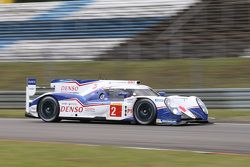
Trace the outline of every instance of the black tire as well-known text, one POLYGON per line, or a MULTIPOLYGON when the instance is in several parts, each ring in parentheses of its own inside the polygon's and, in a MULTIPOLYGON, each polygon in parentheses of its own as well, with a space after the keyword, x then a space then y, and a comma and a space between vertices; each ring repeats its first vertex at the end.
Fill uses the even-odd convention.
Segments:
POLYGON ((40 118, 45 122, 58 122, 62 119, 59 118, 60 109, 58 101, 54 98, 50 96, 45 96, 45 97, 41 99, 38 105, 38 113, 40 118))
POLYGON ((135 103, 133 111, 134 117, 137 123, 144 125, 154 124, 156 119, 157 114, 157 110, 155 104, 149 99, 140 99, 135 103))

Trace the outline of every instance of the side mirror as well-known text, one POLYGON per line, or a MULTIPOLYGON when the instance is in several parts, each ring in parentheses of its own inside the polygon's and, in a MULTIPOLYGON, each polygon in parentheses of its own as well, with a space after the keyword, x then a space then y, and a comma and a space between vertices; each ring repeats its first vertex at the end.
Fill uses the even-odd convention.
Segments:
POLYGON ((159 95, 164 97, 168 95, 167 94, 166 92, 158 92, 159 95))

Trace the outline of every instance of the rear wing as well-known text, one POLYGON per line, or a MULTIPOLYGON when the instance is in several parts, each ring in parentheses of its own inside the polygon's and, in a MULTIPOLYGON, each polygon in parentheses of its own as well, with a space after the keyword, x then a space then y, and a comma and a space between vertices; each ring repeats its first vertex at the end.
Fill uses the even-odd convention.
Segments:
POLYGON ((29 111, 29 109, 30 97, 35 95, 36 91, 36 84, 37 82, 35 78, 27 78, 26 85, 26 113, 30 112, 29 111))
POLYGON ((46 91, 53 89, 50 87, 41 87, 37 86, 37 82, 36 78, 27 78, 26 83, 26 112, 29 112, 29 105, 32 100, 31 101, 32 96, 34 100, 35 96, 36 97, 38 96, 35 94, 41 95, 43 93, 48 92, 46 91))
POLYGON ((35 78, 28 78, 27 80, 26 93, 30 96, 31 96, 35 95, 36 91, 36 82, 37 82, 35 78))

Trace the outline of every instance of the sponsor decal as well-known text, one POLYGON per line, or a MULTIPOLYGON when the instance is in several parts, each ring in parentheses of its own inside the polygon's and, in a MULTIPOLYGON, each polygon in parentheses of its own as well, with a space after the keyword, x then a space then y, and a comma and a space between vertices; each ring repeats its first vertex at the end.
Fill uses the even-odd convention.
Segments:
POLYGON ((163 124, 164 123, 176 123, 178 121, 174 120, 161 120, 163 124))
POLYGON ((135 84, 136 82, 137 81, 132 81, 130 80, 126 83, 131 84, 135 84))
POLYGON ((61 91, 64 92, 74 92, 78 91, 78 86, 61 86, 61 91))
POLYGON ((168 124, 176 124, 178 122, 175 120, 166 120, 158 119, 157 118, 156 123, 162 124, 161 123, 165 124, 163 123, 168 124))
POLYGON ((133 109, 129 108, 127 110, 125 105, 125 116, 130 115, 132 115, 133 111, 133 109))
POLYGON ((133 103, 134 101, 134 99, 126 99, 126 102, 129 103, 133 103))
POLYGON ((127 114, 132 113, 133 113, 133 109, 128 109, 127 112, 127 114))
POLYGON ((179 106, 179 108, 182 112, 186 112, 187 110, 186 111, 185 107, 181 106, 179 106))
POLYGON ((155 99, 155 102, 163 102, 165 100, 161 99, 155 99))
POLYGON ((109 113, 110 117, 121 117, 122 115, 122 104, 118 103, 114 103, 110 105, 110 115, 109 113))
POLYGON ((95 108, 91 107, 88 107, 84 108, 86 112, 95 112, 95 108))
POLYGON ((158 110, 167 108, 167 106, 160 106, 156 108, 158 109, 158 110))
POLYGON ((29 91, 35 91, 37 89, 34 87, 29 87, 29 89, 28 87, 29 91))
POLYGON ((95 106, 99 106, 108 105, 106 104, 94 104, 86 106, 83 104, 77 99, 73 99, 75 98, 71 99, 68 99, 60 101, 60 107, 61 105, 60 110, 62 112, 85 112, 83 111, 88 112, 94 112, 96 111, 95 106))
POLYGON ((28 79, 28 85, 36 85, 36 79, 28 79))
POLYGON ((83 112, 84 111, 84 107, 80 106, 61 106, 60 109, 61 112, 83 112))

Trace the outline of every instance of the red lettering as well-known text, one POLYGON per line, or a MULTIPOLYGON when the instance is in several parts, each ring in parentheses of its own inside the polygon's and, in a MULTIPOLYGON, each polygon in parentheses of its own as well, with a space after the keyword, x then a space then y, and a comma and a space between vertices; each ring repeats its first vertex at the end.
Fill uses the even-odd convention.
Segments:
POLYGON ((60 110, 62 112, 66 111, 65 110, 65 106, 62 106, 60 110))
POLYGON ((73 92, 78 91, 78 86, 61 86, 61 91, 64 92, 70 91, 73 92))
POLYGON ((83 112, 84 109, 81 105, 80 107, 76 106, 61 106, 60 109, 61 112, 83 112))

